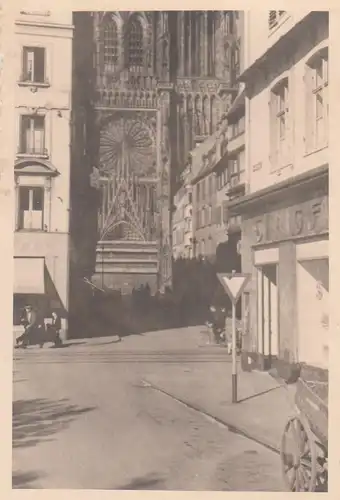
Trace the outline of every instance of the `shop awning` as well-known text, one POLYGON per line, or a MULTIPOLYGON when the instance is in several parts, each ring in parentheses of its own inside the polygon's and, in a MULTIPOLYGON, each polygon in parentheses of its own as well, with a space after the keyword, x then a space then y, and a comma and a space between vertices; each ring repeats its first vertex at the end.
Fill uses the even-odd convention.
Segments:
POLYGON ((14 294, 45 294, 45 284, 44 275, 45 265, 44 258, 26 257, 28 258, 14 257, 14 294))

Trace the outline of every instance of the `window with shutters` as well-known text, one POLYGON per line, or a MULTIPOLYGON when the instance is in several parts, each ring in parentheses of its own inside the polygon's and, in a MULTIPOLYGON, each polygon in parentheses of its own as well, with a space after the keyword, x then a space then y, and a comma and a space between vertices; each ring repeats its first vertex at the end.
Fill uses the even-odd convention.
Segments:
POLYGON ((288 78, 284 78, 271 90, 269 103, 270 107, 270 159, 272 167, 282 167, 286 165, 290 162, 291 141, 290 126, 290 113, 289 90, 289 83, 288 78))
POLYGON ((20 140, 18 154, 25 155, 32 155, 42 157, 48 156, 47 150, 45 148, 45 116, 29 115, 21 115, 20 132, 20 140))
POLYGON ((140 69, 143 65, 143 27, 138 19, 133 19, 128 27, 127 34, 127 60, 128 68, 134 70, 140 69))
POLYGON ((21 81, 27 83, 36 83, 41 84, 46 83, 45 72, 45 48, 39 47, 23 47, 22 74, 21 81))
POLYGON ((44 207, 44 189, 41 187, 35 187, 19 186, 19 212, 18 229, 25 230, 42 230, 44 219, 43 215, 44 207))
POLYGON ((328 92, 328 49, 326 48, 312 57, 307 64, 305 78, 306 82, 306 129, 305 133, 306 153, 323 148, 328 145, 328 117, 329 113, 328 92))

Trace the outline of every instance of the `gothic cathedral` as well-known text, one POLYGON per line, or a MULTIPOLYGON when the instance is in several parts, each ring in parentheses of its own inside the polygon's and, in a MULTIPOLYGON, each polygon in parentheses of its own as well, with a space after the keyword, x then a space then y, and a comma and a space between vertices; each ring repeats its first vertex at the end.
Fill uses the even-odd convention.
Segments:
POLYGON ((129 291, 134 287, 147 283, 154 290, 162 290, 171 284, 171 219, 173 194, 179 175, 186 165, 189 153, 217 129, 232 100, 235 91, 239 60, 239 40, 237 30, 237 11, 116 11, 75 13, 75 48, 77 88, 74 93, 74 106, 86 108, 88 128, 89 155, 99 194, 97 228, 97 246, 94 278, 103 285, 129 291))

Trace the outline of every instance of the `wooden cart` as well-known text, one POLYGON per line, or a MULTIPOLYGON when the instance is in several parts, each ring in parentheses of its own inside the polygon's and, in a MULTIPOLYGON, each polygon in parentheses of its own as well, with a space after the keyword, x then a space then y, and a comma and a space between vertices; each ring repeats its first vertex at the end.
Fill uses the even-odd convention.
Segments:
POLYGON ((298 492, 306 492, 327 491, 328 485, 328 371, 327 380, 321 380, 317 377, 313 380, 307 380, 301 376, 297 381, 295 397, 295 413, 287 422, 284 429, 281 445, 281 457, 283 478, 289 491, 298 492))

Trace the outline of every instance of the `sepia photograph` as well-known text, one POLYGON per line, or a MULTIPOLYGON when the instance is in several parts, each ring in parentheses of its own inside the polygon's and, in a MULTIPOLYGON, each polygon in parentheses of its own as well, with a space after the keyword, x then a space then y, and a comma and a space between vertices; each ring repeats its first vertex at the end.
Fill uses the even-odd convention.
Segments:
POLYGON ((14 147, 9 160, 13 187, 13 344, 12 489, 310 492, 328 492, 329 246, 329 24, 331 11, 221 10, 77 11, 67 4, 34 8, 22 1, 6 31, 12 33, 10 84, 13 94, 11 131, 14 147))

